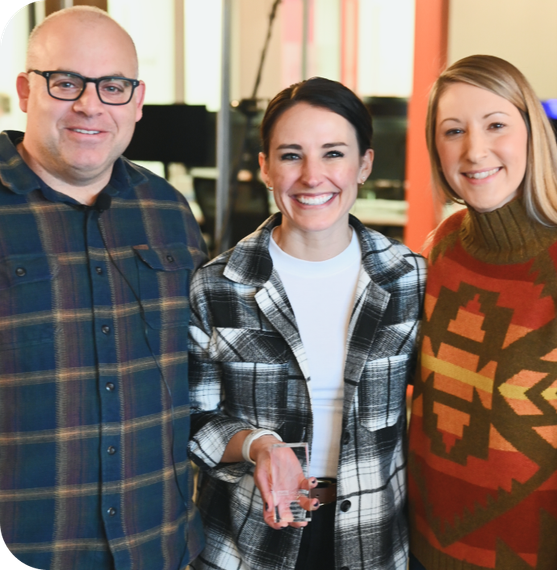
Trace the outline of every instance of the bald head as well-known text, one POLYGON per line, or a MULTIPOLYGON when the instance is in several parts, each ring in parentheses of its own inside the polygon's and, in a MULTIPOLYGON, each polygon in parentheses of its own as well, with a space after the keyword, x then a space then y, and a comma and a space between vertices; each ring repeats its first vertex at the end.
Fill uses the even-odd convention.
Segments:
POLYGON ((137 54, 132 40, 125 30, 105 13, 97 9, 85 7, 74 7, 55 13, 34 30, 29 44, 28 71, 18 74, 17 83, 20 107, 27 115, 27 126, 20 152, 29 166, 50 186, 73 197, 87 204, 109 181, 114 163, 129 144, 137 121, 141 118, 145 87, 143 81, 131 81, 137 78, 137 54), (107 104, 103 102, 97 79, 123 80, 133 87, 130 100, 124 104, 107 104), (85 81, 83 90, 76 99, 60 98, 50 92, 50 87, 66 88, 75 76, 81 76, 85 81), (52 80, 61 75, 65 80, 52 80))
POLYGON ((129 43, 131 63, 135 71, 133 77, 138 78, 138 67, 137 54, 134 42, 125 29, 121 26, 104 11, 98 8, 90 6, 76 6, 54 12, 41 23, 35 27, 29 37, 26 62, 26 70, 37 69, 40 65, 40 55, 44 52, 45 46, 54 39, 53 36, 65 25, 75 22, 76 27, 96 27, 110 30, 114 33, 122 36, 123 43, 129 43))

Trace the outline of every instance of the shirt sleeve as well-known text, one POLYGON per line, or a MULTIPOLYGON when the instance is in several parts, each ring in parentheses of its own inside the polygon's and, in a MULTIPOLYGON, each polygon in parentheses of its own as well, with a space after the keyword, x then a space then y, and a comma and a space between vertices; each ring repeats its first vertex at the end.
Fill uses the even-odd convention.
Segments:
POLYGON ((230 440, 237 432, 248 429, 256 429, 249 422, 227 415, 223 408, 224 393, 222 385, 222 366, 215 357, 216 351, 212 348, 214 341, 214 328, 210 324, 211 320, 210 307, 204 292, 209 284, 203 280, 202 271, 198 271, 193 280, 191 292, 191 317, 189 333, 189 379, 191 410, 191 432, 188 450, 192 461, 211 476, 234 483, 240 480, 253 466, 247 462, 229 463, 221 463, 222 456, 230 440))

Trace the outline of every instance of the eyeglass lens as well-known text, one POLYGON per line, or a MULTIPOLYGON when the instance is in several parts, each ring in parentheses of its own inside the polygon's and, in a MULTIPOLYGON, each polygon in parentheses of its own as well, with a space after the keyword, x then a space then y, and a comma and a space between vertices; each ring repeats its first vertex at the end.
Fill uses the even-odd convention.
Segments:
MULTIPOLYGON (((77 75, 66 73, 52 73, 48 79, 50 92, 52 96, 63 100, 74 100, 78 98, 84 89, 85 82, 83 78, 77 75)), ((116 78, 107 78, 98 82, 97 87, 98 94, 101 101, 108 104, 119 104, 126 103, 130 100, 133 90, 133 86, 131 82, 124 79, 116 78)))

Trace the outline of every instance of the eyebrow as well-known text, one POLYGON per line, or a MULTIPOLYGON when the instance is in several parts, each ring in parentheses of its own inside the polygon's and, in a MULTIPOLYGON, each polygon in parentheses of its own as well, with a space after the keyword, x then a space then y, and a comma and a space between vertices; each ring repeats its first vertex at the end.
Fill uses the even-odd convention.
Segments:
MULTIPOLYGON (((506 116, 510 116, 509 114, 503 111, 495 111, 488 113, 482 117, 482 119, 486 119, 493 115, 498 114, 502 114, 506 116)), ((460 119, 451 117, 447 117, 449 118, 444 119, 439 123, 440 125, 448 121, 454 121, 458 123, 462 122, 461 121, 460 119)))
MULTIPOLYGON (((72 73, 83 76, 84 77, 88 77, 80 73, 80 72, 65 68, 59 68, 53 71, 59 72, 63 72, 72 73)), ((112 74, 106 74, 98 77, 127 77, 121 72, 116 72, 112 74)))
MULTIPOLYGON (((276 150, 289 149, 302 150, 302 146, 298 144, 294 143, 286 143, 278 146, 276 150)), ((321 148, 331 148, 341 146, 348 146, 347 143, 341 142, 333 142, 331 143, 327 143, 323 144, 321 148)))

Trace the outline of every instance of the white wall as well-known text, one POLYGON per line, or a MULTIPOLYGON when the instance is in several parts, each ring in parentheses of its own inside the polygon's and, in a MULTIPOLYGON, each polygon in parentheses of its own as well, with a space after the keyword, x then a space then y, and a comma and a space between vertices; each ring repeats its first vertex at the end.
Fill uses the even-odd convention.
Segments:
POLYGON ((409 97, 412 91, 414 28, 414 14, 415 0, 359 0, 359 33, 358 92, 361 96, 367 95, 409 97))
POLYGON ((174 26, 173 22, 174 14, 174 0, 156 0, 156 9, 153 9, 153 0, 108 0, 108 13, 121 25, 125 28, 134 41, 138 54, 140 77, 146 84, 146 96, 145 103, 150 104, 167 104, 174 103, 174 26))
MULTIPOLYGON (((20 111, 16 88, 16 75, 25 69, 25 63, 26 45, 29 31, 28 6, 23 6, 9 20, 3 31, 2 40, 0 47, 0 93, 9 96, 10 114, 0 114, 0 131, 9 129, 25 131, 26 123, 26 115, 20 111)), ((16 8, 22 5, 22 1, 10 4, 16 8)), ((5 22, 10 17, 6 14, 5 22)), ((9 6, 4 5, 3 11, 9 6)))
POLYGON ((465 56, 479 53, 494 55, 508 60, 519 68, 531 82, 538 96, 542 99, 557 98, 557 0, 451 0, 449 16, 449 46, 448 61, 452 63, 465 56))
POLYGON ((185 0, 185 57, 186 79, 186 104, 205 104, 211 110, 218 110, 220 106, 221 26, 222 16, 221 0, 185 0))

